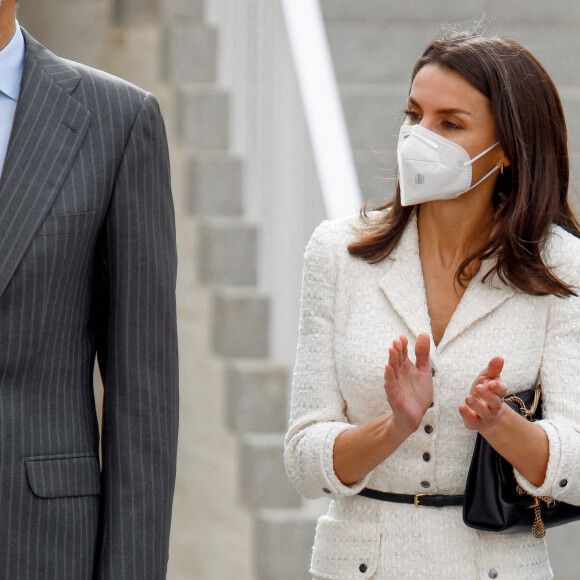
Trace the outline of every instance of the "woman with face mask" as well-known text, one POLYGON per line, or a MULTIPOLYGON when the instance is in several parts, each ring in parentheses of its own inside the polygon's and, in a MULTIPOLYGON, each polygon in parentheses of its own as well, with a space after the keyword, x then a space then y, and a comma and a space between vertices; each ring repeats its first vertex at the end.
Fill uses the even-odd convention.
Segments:
POLYGON ((580 506, 580 229, 568 203, 569 165, 565 122, 558 94, 547 72, 527 50, 511 40, 458 33, 431 43, 415 66, 397 152, 399 180, 395 199, 370 213, 318 226, 306 250, 299 341, 285 459, 289 476, 303 497, 330 497, 329 513, 319 520, 310 571, 314 579, 464 579, 540 580, 552 578, 544 539, 527 532, 499 534, 471 529, 462 522, 462 497, 477 432, 512 465, 517 482, 526 492, 580 506), (531 423, 504 404, 504 396, 533 388, 542 383, 543 420, 531 423))

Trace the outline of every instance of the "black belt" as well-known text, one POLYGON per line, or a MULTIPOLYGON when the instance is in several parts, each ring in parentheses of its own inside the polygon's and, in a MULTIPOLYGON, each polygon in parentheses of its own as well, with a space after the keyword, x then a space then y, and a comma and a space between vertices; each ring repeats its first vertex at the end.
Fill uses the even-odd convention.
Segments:
POLYGON ((413 504, 417 507, 436 507, 463 506, 464 495, 435 495, 419 494, 413 495, 393 493, 379 491, 367 488, 364 488, 358 495, 372 499, 398 503, 413 504))

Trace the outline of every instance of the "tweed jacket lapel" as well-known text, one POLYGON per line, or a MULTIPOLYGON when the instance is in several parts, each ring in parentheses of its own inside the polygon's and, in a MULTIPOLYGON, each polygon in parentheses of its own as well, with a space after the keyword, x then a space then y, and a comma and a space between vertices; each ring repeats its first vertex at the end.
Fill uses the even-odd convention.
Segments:
POLYGON ((459 336, 479 320, 488 315, 514 294, 514 290, 499 280, 497 275, 483 283, 484 276, 493 267, 493 260, 485 261, 476 275, 469 283, 466 290, 450 320, 441 340, 436 348, 433 341, 418 243, 417 221, 414 215, 409 222, 399 242, 387 259, 395 262, 379 280, 379 285, 394 309, 413 333, 415 338, 422 332, 428 332, 431 336, 431 353, 439 353, 453 340, 459 336))
POLYGON ((483 279, 486 273, 494 266, 494 260, 486 260, 481 266, 478 272, 470 282, 467 288, 450 320, 442 338, 437 347, 437 352, 441 352, 448 344, 477 322, 492 312, 507 300, 514 295, 514 290, 509 286, 505 284, 496 276, 492 276, 484 282, 483 279))
POLYGON ((0 185, 0 296, 4 291, 52 204, 70 169, 90 123, 90 112, 70 96, 80 81, 80 75, 72 68, 65 64, 23 31, 26 43, 26 56, 20 94, 0 185))
POLYGON ((403 320, 415 337, 422 332, 427 332, 431 335, 431 329, 424 282, 419 252, 417 227, 415 214, 413 215, 396 246, 387 259, 394 263, 379 280, 379 284, 393 308, 403 320))

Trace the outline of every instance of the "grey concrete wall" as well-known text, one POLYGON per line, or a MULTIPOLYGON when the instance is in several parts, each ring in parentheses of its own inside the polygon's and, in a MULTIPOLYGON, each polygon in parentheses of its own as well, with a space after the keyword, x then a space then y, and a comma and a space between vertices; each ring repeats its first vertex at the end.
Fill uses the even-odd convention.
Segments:
POLYGON ((109 25, 113 0, 22 0, 18 12, 19 22, 54 52, 92 66, 98 66, 101 62, 103 46, 109 25))

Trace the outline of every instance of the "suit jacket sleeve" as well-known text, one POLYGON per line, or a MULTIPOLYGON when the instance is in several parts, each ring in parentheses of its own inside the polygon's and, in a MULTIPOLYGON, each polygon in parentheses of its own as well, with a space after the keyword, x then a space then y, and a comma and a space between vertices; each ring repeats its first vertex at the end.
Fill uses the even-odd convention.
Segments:
POLYGON ((333 222, 322 222, 313 235, 305 252, 298 347, 293 383, 290 425, 285 442, 285 463, 288 474, 295 488, 306 498, 329 497, 334 498, 356 494, 364 488, 372 476, 372 471, 360 481, 345 487, 335 474, 333 460, 334 443, 339 434, 348 429, 353 428, 345 414, 346 404, 339 387, 335 367, 334 346, 336 285, 338 279, 335 253, 333 249, 335 235, 333 222))
POLYGON ((95 577, 101 580, 158 580, 166 577, 171 510, 175 479, 178 412, 178 378, 175 291, 177 261, 174 219, 165 128, 157 102, 151 94, 147 94, 133 123, 119 167, 108 211, 98 242, 93 289, 92 325, 104 390, 102 438, 102 483, 100 522, 95 577))

